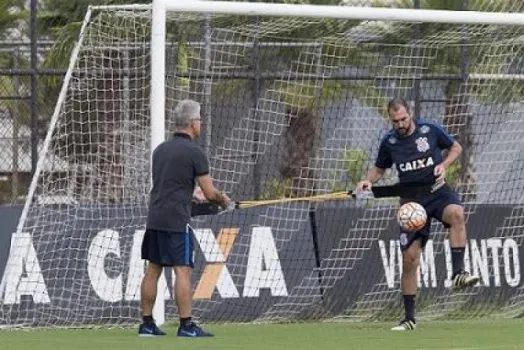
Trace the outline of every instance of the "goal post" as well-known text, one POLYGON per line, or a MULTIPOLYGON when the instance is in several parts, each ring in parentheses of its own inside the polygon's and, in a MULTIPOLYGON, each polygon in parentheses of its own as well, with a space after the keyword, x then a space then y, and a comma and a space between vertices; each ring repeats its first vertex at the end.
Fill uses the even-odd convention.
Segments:
MULTIPOLYGON (((524 295, 521 278, 524 237, 519 231, 524 205, 524 143, 524 41, 524 14, 516 12, 520 0, 506 2, 495 10, 451 11, 393 8, 270 4, 246 2, 154 0, 151 5, 99 6, 89 8, 70 61, 46 137, 41 142, 38 164, 12 243, 0 286, 0 326, 79 326, 139 323, 140 282, 145 267, 139 256, 151 183, 151 153, 173 130, 172 112, 177 102, 190 97, 200 102, 205 113, 201 145, 206 144, 213 180, 235 200, 271 199, 334 192, 353 187, 373 163, 379 141, 388 126, 384 111, 388 99, 399 95, 420 106, 420 116, 439 122, 463 144, 465 154, 449 172, 448 180, 458 189, 465 204, 470 235, 466 255, 466 268, 482 277, 483 284, 458 295, 449 291, 450 250, 443 226, 434 222, 419 273, 419 317, 474 317, 480 313, 516 316, 524 311, 524 295)), ((192 225, 195 231, 194 316, 204 322, 269 321, 315 319, 394 319, 401 311, 399 296, 401 264, 395 214, 399 204, 392 200, 284 204, 241 210, 217 216, 195 216, 192 225)), ((174 318, 177 312, 171 289, 175 278, 168 270, 161 279, 154 316, 160 324, 174 318)), ((390 170, 383 183, 395 183, 398 174, 390 170)))

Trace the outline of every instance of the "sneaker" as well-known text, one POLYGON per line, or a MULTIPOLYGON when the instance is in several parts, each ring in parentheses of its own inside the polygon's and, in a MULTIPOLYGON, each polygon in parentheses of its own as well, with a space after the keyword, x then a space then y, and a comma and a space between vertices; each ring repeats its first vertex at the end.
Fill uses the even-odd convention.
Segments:
POLYGON ((480 278, 477 276, 473 276, 468 273, 469 272, 463 271, 456 274, 455 275, 452 279, 452 286, 453 290, 460 290, 468 287, 473 286, 479 282, 480 278))
POLYGON ((415 330, 416 328, 416 322, 413 320, 403 319, 398 325, 391 328, 392 331, 402 331, 415 330))
POLYGON ((177 334, 177 336, 182 337, 214 337, 214 334, 208 332, 203 329, 197 325, 193 322, 188 326, 179 326, 177 334))
POLYGON ((138 335, 141 337, 147 337, 164 336, 167 334, 159 328, 155 323, 142 323, 139 327, 138 335))

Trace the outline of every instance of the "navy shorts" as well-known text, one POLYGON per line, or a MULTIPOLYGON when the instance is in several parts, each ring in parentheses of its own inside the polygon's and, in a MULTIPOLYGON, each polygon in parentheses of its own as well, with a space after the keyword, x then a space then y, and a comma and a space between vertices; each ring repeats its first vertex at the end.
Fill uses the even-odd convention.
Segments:
POLYGON ((444 186, 433 193, 418 199, 401 199, 401 204, 411 201, 421 204, 426 210, 428 217, 426 224, 422 229, 416 232, 404 232, 401 228, 400 233, 400 246, 402 251, 408 249, 414 241, 420 239, 422 248, 425 246, 429 238, 431 223, 431 219, 434 218, 441 222, 447 229, 450 226, 445 222, 443 220, 444 209, 449 205, 453 204, 462 205, 457 193, 447 185, 444 186))
POLYGON ((192 231, 190 227, 184 232, 172 232, 147 229, 144 235, 141 250, 141 258, 161 266, 188 266, 192 268, 194 267, 193 258, 193 246, 192 231))

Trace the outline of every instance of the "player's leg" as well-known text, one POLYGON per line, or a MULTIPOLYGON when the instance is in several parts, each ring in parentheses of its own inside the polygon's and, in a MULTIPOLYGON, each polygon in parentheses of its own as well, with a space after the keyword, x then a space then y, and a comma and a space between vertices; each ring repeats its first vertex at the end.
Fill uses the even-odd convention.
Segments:
POLYGON ((150 230, 146 230, 142 244, 142 259, 150 261, 149 262, 141 284, 141 299, 142 317, 143 321, 139 328, 139 336, 162 336, 167 334, 158 328, 154 321, 152 314, 154 304, 156 299, 157 291, 157 285, 163 269, 160 263, 160 255, 158 249, 158 232, 150 230))
POLYGON ((175 282, 174 291, 175 300, 176 302, 180 319, 180 325, 189 325, 192 321, 192 285, 191 281, 192 269, 190 266, 175 266, 174 270, 176 278, 175 282))
POLYGON ((477 284, 480 279, 478 276, 473 276, 466 272, 464 266, 464 261, 465 249, 467 241, 467 237, 464 212, 462 205, 454 203, 445 205, 442 216, 442 221, 449 226, 449 237, 452 259, 452 274, 453 288, 457 290, 465 288, 477 284))
POLYGON ((171 233, 171 247, 170 252, 173 253, 172 262, 176 278, 174 289, 174 293, 180 319, 180 324, 177 332, 177 336, 184 337, 211 337, 215 335, 206 331, 197 325, 192 319, 192 287, 191 276, 194 265, 193 260, 193 250, 192 232, 189 226, 185 233, 171 233))
POLYGON ((467 238, 464 209, 456 192, 446 185, 435 193, 431 202, 427 207, 428 214, 439 220, 449 231, 449 237, 452 259, 452 283, 453 289, 458 290, 474 285, 479 281, 479 277, 470 275, 464 268, 464 257, 467 238))
POLYGON ((421 231, 413 233, 408 233, 402 232, 400 236, 400 242, 403 260, 401 282, 401 289, 403 297, 405 316, 398 325, 391 329, 397 331, 413 330, 416 329, 415 306, 415 302, 418 286, 418 278, 417 269, 419 265, 421 252, 429 236, 430 219, 427 224, 421 231))

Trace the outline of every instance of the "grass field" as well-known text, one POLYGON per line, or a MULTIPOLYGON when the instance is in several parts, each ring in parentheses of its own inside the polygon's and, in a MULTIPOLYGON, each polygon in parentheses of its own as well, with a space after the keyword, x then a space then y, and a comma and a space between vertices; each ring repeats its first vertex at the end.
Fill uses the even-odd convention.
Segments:
POLYGON ((109 350, 137 350, 214 349, 243 349, 258 350, 281 349, 287 350, 298 349, 376 349, 387 350, 391 349, 414 350, 444 349, 449 350, 524 349, 524 320, 494 320, 485 319, 472 321, 430 322, 422 324, 415 332, 390 332, 391 323, 344 323, 248 324, 210 325, 206 327, 217 334, 216 338, 198 339, 177 338, 175 327, 165 327, 168 335, 162 338, 137 338, 135 329, 112 329, 5 331, 0 331, 0 350, 57 350, 61 349, 74 350, 92 349, 109 350))

